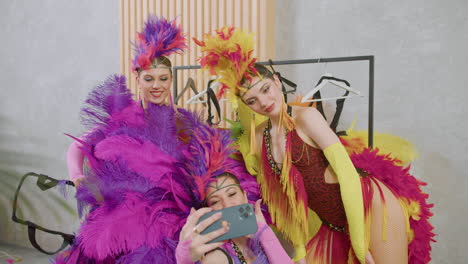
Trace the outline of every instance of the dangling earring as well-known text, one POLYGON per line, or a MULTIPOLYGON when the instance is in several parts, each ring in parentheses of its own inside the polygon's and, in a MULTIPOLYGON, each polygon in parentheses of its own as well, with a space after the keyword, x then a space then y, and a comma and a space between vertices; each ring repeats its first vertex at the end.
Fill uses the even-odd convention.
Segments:
POLYGON ((255 121, 255 115, 256 114, 252 113, 252 116, 250 124, 250 150, 249 154, 251 155, 255 155, 256 153, 256 132, 255 130, 256 126, 255 121))
POLYGON ((136 92, 136 96, 137 102, 140 102, 141 101, 140 94, 140 88, 137 87, 136 92))
POLYGON ((287 106, 283 97, 281 108, 279 121, 278 132, 280 132, 283 126, 285 127, 286 131, 290 131, 294 129, 294 123, 291 116, 287 113, 287 106))
POLYGON ((141 94, 141 89, 138 84, 138 76, 136 79, 137 86, 136 93, 136 97, 138 104, 139 102, 141 106, 144 110, 145 107, 143 98, 141 94))
POLYGON ((138 92, 139 96, 139 99, 141 103, 143 109, 146 109, 147 107, 144 96, 142 95, 141 94, 141 89, 139 89, 139 94, 138 92))

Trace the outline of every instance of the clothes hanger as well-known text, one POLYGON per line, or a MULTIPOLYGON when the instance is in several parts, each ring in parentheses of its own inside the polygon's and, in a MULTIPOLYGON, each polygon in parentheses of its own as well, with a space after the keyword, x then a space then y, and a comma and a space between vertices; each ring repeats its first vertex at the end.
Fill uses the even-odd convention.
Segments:
POLYGON ((174 103, 177 104, 180 98, 182 98, 183 94, 190 88, 195 94, 198 94, 198 90, 197 90, 195 82, 193 77, 193 69, 189 69, 189 76, 188 78, 185 86, 175 99, 174 103))
MULTIPOLYGON (((206 94, 207 94, 208 89, 210 89, 214 90, 219 84, 220 83, 213 80, 210 80, 208 83, 208 88, 204 90, 192 97, 186 102, 187 104, 206 103, 209 101, 207 100, 196 100, 198 99, 206 94)), ((218 101, 226 101, 229 99, 222 99, 218 101)))
POLYGON ((302 103, 311 102, 342 99, 347 98, 355 96, 363 97, 358 90, 352 89, 349 83, 345 80, 334 77, 332 74, 326 72, 326 73, 322 75, 315 88, 311 90, 303 97, 301 101, 302 103), (326 98, 316 98, 315 95, 323 88, 329 84, 332 84, 346 91, 345 95, 336 97, 326 98))
POLYGON ((176 105, 181 97, 182 99, 183 94, 190 88, 195 94, 198 94, 198 90, 196 88, 195 82, 193 78, 192 77, 188 77, 187 81, 185 86, 177 96, 174 102, 176 105))
POLYGON ((217 125, 222 121, 221 116, 221 108, 219 104, 219 102, 213 89, 217 87, 220 83, 213 79, 208 81, 207 88, 194 96, 187 101, 187 104, 202 103, 206 104, 208 108, 208 113, 207 122, 210 126, 213 125, 217 125), (215 123, 213 121, 214 117, 212 113, 212 110, 211 105, 213 104, 216 110, 218 117, 219 121, 215 123), (206 95, 208 100, 204 101, 198 100, 198 99, 203 96, 206 95))
MULTIPOLYGON (((269 60, 269 66, 271 67, 273 74, 276 74, 281 82, 282 86, 282 93, 286 95, 291 93, 295 93, 297 89, 297 84, 287 79, 281 75, 281 73, 276 71, 273 66, 273 62, 270 58, 269 60), (284 84, 285 84, 292 88, 293 89, 287 90, 286 88, 284 84)), ((285 99, 287 99, 286 97, 285 99)))
POLYGON ((208 87, 206 90, 207 97, 208 113, 207 122, 210 126, 217 125, 222 121, 221 114, 221 109, 219 103, 219 102, 214 91, 211 87, 212 82, 214 82, 214 80, 210 80, 207 85, 208 87), (211 106, 212 102, 215 107, 218 117, 218 122, 214 123, 213 122, 214 117, 212 113, 212 111, 211 106))

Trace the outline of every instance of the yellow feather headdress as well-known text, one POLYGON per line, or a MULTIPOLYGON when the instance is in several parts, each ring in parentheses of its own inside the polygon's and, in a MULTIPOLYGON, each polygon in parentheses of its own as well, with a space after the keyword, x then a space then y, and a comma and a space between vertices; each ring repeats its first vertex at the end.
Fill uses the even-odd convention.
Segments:
POLYGON ((253 35, 241 30, 237 30, 233 27, 224 27, 215 31, 217 33, 213 35, 206 34, 203 41, 193 38, 196 44, 200 46, 201 50, 204 54, 199 60, 203 69, 209 70, 210 74, 219 76, 216 81, 223 85, 218 95, 220 97, 229 90, 229 96, 234 104, 236 110, 237 106, 237 100, 236 96, 248 90, 239 83, 244 79, 250 79, 258 74, 255 66, 256 59, 253 55, 253 50, 254 46, 253 35))

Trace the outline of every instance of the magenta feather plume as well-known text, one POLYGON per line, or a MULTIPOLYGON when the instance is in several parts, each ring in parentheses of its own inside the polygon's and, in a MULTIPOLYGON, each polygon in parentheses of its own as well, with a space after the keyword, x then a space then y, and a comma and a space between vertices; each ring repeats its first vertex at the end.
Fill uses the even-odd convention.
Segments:
POLYGON ((378 155, 379 149, 374 150, 364 149, 363 152, 354 154, 350 156, 356 168, 362 169, 382 182, 391 189, 398 199, 402 198, 417 202, 420 207, 419 219, 410 218, 410 226, 414 233, 414 237, 408 247, 409 259, 408 263, 417 264, 429 263, 431 259, 430 255, 431 249, 431 242, 434 242, 433 226, 428 221, 433 214, 429 211, 434 205, 427 202, 428 195, 422 191, 421 187, 427 184, 419 180, 409 173, 409 167, 405 168, 397 165, 396 160, 390 157, 390 154, 386 155, 378 155))
POLYGON ((162 175, 172 172, 174 173, 177 171, 175 167, 176 160, 163 152, 157 147, 149 141, 140 140, 124 135, 117 135, 108 137, 100 142, 95 147, 95 157, 99 159, 116 162, 120 160, 125 161, 129 168, 150 180, 156 185, 162 175))
POLYGON ((133 66, 132 70, 134 71, 148 69, 152 64, 154 59, 163 56, 167 56, 173 53, 179 53, 187 48, 186 42, 186 38, 180 26, 176 24, 176 20, 169 21, 162 17, 159 18, 150 14, 145 24, 143 31, 138 33, 134 46, 135 57, 132 62, 133 66))
POLYGON ((165 239, 165 246, 160 248, 152 248, 144 246, 136 250, 131 253, 121 257, 116 263, 119 264, 152 263, 176 264, 175 256, 173 253, 177 245, 177 241, 169 240, 171 239, 165 239), (168 254, 168 251, 172 252, 172 254, 168 254))
POLYGON ((149 221, 148 205, 141 195, 133 193, 126 193, 118 207, 111 210, 105 206, 99 207, 89 214, 86 221, 80 230, 80 247, 85 252, 87 256, 98 260, 102 260, 110 256, 115 257, 123 253, 127 253, 138 248, 144 244, 146 239, 147 225, 149 221))
POLYGON ((225 172, 230 173, 237 177, 241 186, 247 193, 249 201, 255 201, 260 198, 259 186, 254 177, 248 173, 241 156, 236 150, 233 145, 233 141, 228 130, 214 128, 200 121, 199 117, 189 112, 182 112, 180 118, 185 126, 181 128, 185 134, 190 135, 187 145, 186 160, 187 158, 186 167, 190 176, 186 181, 191 184, 194 195, 200 203, 204 200, 207 188, 210 182, 215 181, 217 176, 225 172))

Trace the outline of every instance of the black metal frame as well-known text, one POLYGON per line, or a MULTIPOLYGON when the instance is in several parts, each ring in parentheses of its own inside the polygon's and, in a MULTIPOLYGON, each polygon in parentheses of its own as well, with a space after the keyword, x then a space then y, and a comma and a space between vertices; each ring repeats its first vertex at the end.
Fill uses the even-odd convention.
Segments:
MULTIPOLYGON (((28 236, 31 243, 36 249, 45 254, 50 255, 54 255, 69 246, 73 245, 75 237, 74 235, 64 233, 45 228, 30 221, 25 220, 21 219, 16 215, 17 207, 17 203, 20 191, 21 188, 26 178, 31 177, 37 177, 36 185, 43 191, 45 191, 56 186, 59 182, 59 181, 46 175, 30 172, 24 175, 23 175, 17 188, 15 193, 13 202, 12 221, 24 225, 28 226, 28 236), (63 240, 60 248, 54 251, 49 251, 45 250, 37 243, 36 236, 36 230, 40 230, 44 232, 52 234, 61 236, 63 240)), ((64 183, 71 186, 74 186, 74 182, 68 180, 64 183)))
MULTIPOLYGON (((369 95, 368 122, 368 145, 371 149, 373 146, 373 137, 374 133, 373 129, 374 109, 374 60, 375 60, 373 55, 366 56, 360 56, 340 57, 324 58, 308 59, 294 60, 272 61, 256 62, 264 65, 283 65, 300 64, 323 63, 341 62, 358 61, 369 61, 369 90, 368 97, 369 95)), ((173 98, 177 98, 177 85, 178 70, 196 69, 200 69, 202 67, 199 65, 191 65, 187 66, 177 66, 173 67, 173 73, 174 77, 173 86, 173 98)))

